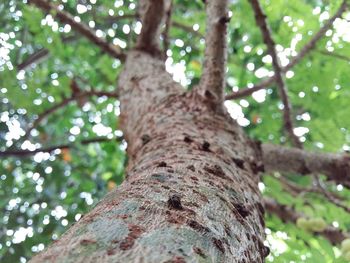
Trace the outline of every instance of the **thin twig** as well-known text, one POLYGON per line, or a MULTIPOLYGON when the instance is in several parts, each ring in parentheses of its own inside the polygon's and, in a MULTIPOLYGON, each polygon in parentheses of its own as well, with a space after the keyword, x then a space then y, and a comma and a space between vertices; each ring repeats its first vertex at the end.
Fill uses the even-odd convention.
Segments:
POLYGON ((33 4, 39 8, 48 12, 53 12, 55 17, 63 23, 69 24, 73 29, 85 37, 98 46, 105 52, 122 61, 126 60, 125 59, 125 55, 119 47, 114 45, 107 42, 105 38, 99 37, 97 36, 95 31, 90 28, 86 25, 80 22, 77 22, 72 15, 66 12, 61 10, 55 5, 46 0, 30 0, 28 3, 33 4))
MULTIPOLYGON (((344 0, 337 11, 319 30, 305 45, 298 53, 298 54, 289 64, 282 68, 282 72, 286 72, 296 65, 298 63, 311 51, 312 51, 318 41, 324 36, 325 32, 332 27, 334 21, 338 18, 344 13, 347 8, 346 0, 344 0)), ((238 91, 231 94, 226 95, 225 99, 228 100, 232 99, 236 99, 250 95, 255 92, 259 90, 268 88, 271 84, 275 82, 277 76, 273 76, 269 78, 262 81, 261 83, 257 84, 250 88, 248 87, 243 88, 238 91)))
POLYGON ((327 21, 325 23, 321 28, 311 39, 298 53, 298 54, 286 67, 286 71, 293 67, 294 65, 298 63, 304 58, 306 54, 310 52, 310 50, 314 49, 317 43, 325 34, 332 26, 335 20, 343 14, 343 13, 347 8, 347 0, 344 0, 335 14, 327 21))
POLYGON ((333 193, 328 191, 324 186, 319 186, 321 185, 310 187, 303 187, 291 182, 282 176, 278 178, 286 189, 298 195, 306 193, 316 193, 321 195, 325 198, 331 203, 338 207, 343 209, 345 212, 350 213, 350 207, 347 206, 342 203, 342 198, 339 196, 333 193))
POLYGON ((298 148, 303 148, 302 144, 299 139, 294 133, 293 129, 294 127, 292 117, 292 107, 288 95, 288 89, 286 83, 284 79, 283 74, 280 63, 275 46, 275 43, 272 37, 272 33, 269 26, 267 22, 266 16, 258 0, 250 0, 251 5, 254 11, 255 17, 256 22, 259 27, 263 37, 263 40, 267 47, 268 52, 272 58, 272 62, 275 74, 276 83, 279 89, 280 97, 284 106, 283 113, 284 127, 288 134, 291 142, 294 146, 298 148))
MULTIPOLYGON (((39 63, 45 59, 49 54, 49 50, 44 48, 41 48, 32 54, 22 62, 16 66, 18 71, 23 70, 24 70, 28 67, 34 63, 39 63)), ((68 43, 77 39, 77 36, 68 36, 70 37, 63 38, 62 41, 64 43, 68 43)))
POLYGON ((112 98, 118 98, 118 96, 116 93, 100 91, 96 91, 92 90, 92 91, 81 92, 77 94, 73 94, 69 97, 64 99, 60 102, 54 105, 48 109, 38 115, 38 117, 29 127, 26 131, 24 136, 23 137, 23 138, 27 138, 32 130, 36 128, 39 124, 51 114, 55 112, 59 109, 64 107, 71 102, 74 101, 84 98, 94 96, 102 97, 105 96, 112 98))
POLYGON ((324 50, 316 50, 317 52, 327 56, 330 56, 338 59, 343 60, 349 63, 350 63, 350 57, 345 56, 343 55, 328 51, 324 50))
MULTIPOLYGON (((284 205, 280 204, 276 201, 270 198, 264 198, 264 202, 266 210, 270 213, 277 215, 283 222, 291 222, 295 224, 298 218, 306 217, 304 215, 296 211, 291 207, 284 205)), ((332 244, 339 244, 345 239, 350 237, 349 233, 344 233, 339 229, 332 226, 327 226, 324 230, 324 231, 317 233, 313 233, 319 235, 320 235, 324 237, 329 240, 332 244)))
POLYGON ((182 29, 182 30, 190 33, 194 35, 195 36, 202 38, 204 38, 204 36, 201 32, 194 30, 192 26, 187 25, 177 21, 172 21, 172 26, 176 27, 177 28, 182 29))
MULTIPOLYGON (((0 152, 0 156, 7 157, 12 156, 19 157, 23 157, 36 154, 37 153, 42 152, 46 152, 50 153, 58 149, 69 149, 74 147, 76 145, 71 143, 72 144, 66 144, 51 146, 49 147, 36 149, 32 151, 28 150, 11 150, 0 152)), ((84 145, 92 143, 107 142, 115 140, 117 141, 121 141, 123 139, 118 137, 112 139, 104 137, 99 137, 97 138, 83 140, 77 143, 84 145)))

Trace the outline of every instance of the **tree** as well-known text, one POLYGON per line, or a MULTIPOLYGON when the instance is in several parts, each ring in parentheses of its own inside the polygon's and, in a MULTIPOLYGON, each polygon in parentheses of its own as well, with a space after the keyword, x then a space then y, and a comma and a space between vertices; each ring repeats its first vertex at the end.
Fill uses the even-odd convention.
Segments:
MULTIPOLYGON (((76 115, 70 133, 69 142, 42 146, 51 130, 39 127, 51 116, 76 101, 76 108, 71 112, 87 112, 91 106, 89 99, 100 96, 100 103, 117 99, 120 104, 120 114, 117 125, 123 130, 113 134, 92 115, 87 118, 96 124, 79 139, 81 147, 106 143, 105 149, 89 148, 86 162, 96 160, 86 167, 99 167, 99 153, 106 154, 106 160, 94 183, 111 190, 93 209, 71 226, 67 232, 47 249, 34 257, 31 262, 262 262, 267 258, 277 261, 278 252, 266 240, 264 209, 277 216, 267 219, 267 230, 282 228, 280 221, 294 223, 298 227, 286 225, 297 234, 284 241, 290 248, 290 254, 285 253, 285 260, 298 260, 312 256, 312 260, 344 261, 349 251, 346 244, 350 236, 345 229, 349 221, 345 216, 332 225, 333 216, 327 215, 328 211, 310 210, 308 195, 319 198, 314 208, 326 199, 328 207, 346 215, 350 210, 346 203, 350 181, 350 158, 345 154, 303 150, 304 146, 310 148, 319 139, 301 137, 295 124, 299 121, 307 119, 314 103, 292 105, 297 86, 305 80, 305 69, 310 67, 309 63, 301 64, 308 57, 310 61, 314 59, 310 54, 317 53, 316 69, 327 69, 327 59, 347 60, 338 64, 340 73, 350 61, 345 55, 349 50, 340 43, 337 49, 344 51, 340 54, 334 52, 334 47, 325 50, 316 46, 326 37, 337 36, 329 32, 337 20, 346 23, 342 17, 346 11, 348 1, 338 1, 335 6, 321 6, 335 11, 316 33, 312 34, 301 49, 283 60, 264 11, 270 8, 270 15, 281 8, 280 4, 264 6, 256 0, 243 4, 231 4, 226 0, 187 3, 187 1, 139 0, 136 14, 125 14, 123 10, 116 15, 107 2, 100 5, 100 12, 107 8, 110 17, 104 18, 93 12, 95 18, 86 26, 79 17, 71 14, 69 9, 77 9, 78 14, 85 14, 92 5, 70 2, 65 6, 45 0, 32 0, 21 5, 30 33, 43 47, 16 65, 17 79, 35 104, 40 105, 35 93, 53 103, 31 120, 22 120, 27 126, 19 136, 9 139, 11 131, 4 133, 7 143, 0 155, 6 157, 4 168, 14 173, 17 183, 23 185, 23 176, 40 180, 40 172, 52 175, 52 167, 44 164, 44 171, 25 173, 23 168, 13 168, 12 163, 25 167, 17 158, 34 156, 34 162, 60 157, 67 167, 72 161, 71 151, 75 146, 74 142, 85 124, 81 114, 76 115), (205 6, 206 28, 204 50, 194 50, 195 59, 191 58, 191 46, 179 55, 188 57, 193 74, 189 90, 184 89, 166 70, 166 62, 171 50, 183 47, 185 38, 172 41, 170 34, 173 27, 203 38, 197 27, 191 27, 175 20, 187 7, 201 14, 205 6), (250 111, 255 128, 244 131, 237 121, 232 119, 232 101, 272 87, 279 91, 272 94, 271 104, 281 101, 280 110, 272 109, 280 118, 259 126, 264 113, 254 108, 250 111), (245 82, 247 71, 263 62, 244 56, 242 69, 228 60, 227 55, 238 57, 251 52, 251 46, 245 44, 245 27, 251 28, 256 23, 253 39, 266 49, 259 47, 273 74, 258 84, 237 90, 231 86, 227 71, 236 70, 241 73, 240 84, 245 82), (135 23, 136 39, 128 38, 128 51, 123 40, 116 38, 111 42, 103 36, 103 31, 91 29, 100 18, 106 24, 111 23, 116 32, 119 26, 113 22, 124 19, 138 19, 135 23), (51 54, 59 57, 61 62, 46 65, 41 72, 34 69, 28 73, 34 87, 42 75, 51 74, 53 88, 44 93, 22 82, 26 69, 51 54), (242 31, 237 27, 231 32, 230 20, 235 17, 235 7, 252 13, 242 31), (127 163, 124 183, 114 188, 116 182, 121 182, 122 164, 119 143, 127 147, 127 163), (79 59, 91 53, 91 64, 97 67, 98 73, 90 72, 79 59), (82 36, 90 45, 80 51, 68 47, 82 36), (289 81, 293 73, 292 68, 300 65, 300 75, 295 82, 289 81), (62 68, 66 76, 57 80, 57 64, 68 64, 62 68), (274 145, 264 136, 256 141, 257 133, 276 136, 274 145), (75 34, 62 37, 57 31, 59 21, 63 32, 73 30, 75 34), (263 198, 259 184, 270 189, 263 198), (39 27, 38 21, 51 27, 47 32, 39 27), (234 46, 231 50, 227 44, 228 33, 234 46), (304 250, 312 246, 308 254, 292 253, 304 250), (117 93, 112 85, 118 74, 117 93), (335 254, 331 244, 343 250, 335 254), (93 132, 107 137, 90 137, 93 132), (202 72, 198 59, 203 55, 202 72), (300 240, 304 240, 306 246, 299 248, 300 240), (100 85, 109 85, 112 89, 105 89, 100 85), (342 190, 339 194, 333 190, 337 187, 342 190), (70 63, 70 58, 75 55, 77 59, 70 63), (67 87, 61 91, 57 85, 67 87), (289 93, 289 85, 295 88, 289 93)), ((337 106, 344 104, 350 94, 340 87, 349 84, 349 77, 341 75, 328 78, 327 102, 340 96, 337 106)), ((338 114, 343 123, 342 138, 349 137, 347 114, 338 114)), ((2 92, 11 98, 11 108, 16 106, 15 93, 4 87, 2 92)), ((21 209, 18 204, 23 200, 11 199, 5 210, 21 209)), ((119 113, 110 103, 108 120, 112 122, 119 113)), ((302 10, 319 10, 312 5, 296 0, 302 10)), ((64 186, 64 199, 77 182, 73 180, 64 186)), ((10 62, 4 70, 6 80, 14 77, 10 62)), ((114 8, 124 5, 135 8, 135 2, 115 1, 114 8)), ((53 216, 59 219, 66 216, 57 205, 53 216)), ((272 28, 283 28, 279 17, 273 20, 272 28)), ((63 185, 59 177, 51 186, 58 189, 63 185)), ((129 32, 131 27, 124 23, 122 31, 129 32)), ((300 88, 299 97, 305 97, 305 88, 300 88)), ((1 117, 9 123, 9 111, 1 117)), ((348 149, 344 139, 340 139, 343 149, 348 149)), ((338 144, 327 146, 332 150, 340 148, 338 144)), ((80 174, 76 174, 79 183, 85 183, 80 174)), ((35 187, 38 192, 42 191, 42 182, 35 187)), ((302 41, 299 34, 291 41, 302 41)), ((306 80, 314 84, 313 74, 306 80)), ((75 169, 85 174, 84 166, 75 169)), ((111 38, 115 36, 114 30, 108 31, 111 38)), ((89 200, 89 193, 84 191, 84 198, 89 200)), ((240 19, 245 19, 245 12, 241 11, 240 19)), ((33 107, 31 100, 25 108, 33 107)), ((79 160, 76 164, 81 165, 86 160, 79 160)), ((285 15, 284 20, 290 22, 290 17, 285 15)), ((332 123, 326 132, 333 131, 332 123)), ((37 210, 47 207, 42 203, 37 210)), ((23 28, 23 37, 29 32, 23 28)), ((244 99, 242 106, 250 103, 244 99)), ((342 42, 350 41, 344 36, 342 42)), ((16 235, 7 231, 9 236, 16 235)))

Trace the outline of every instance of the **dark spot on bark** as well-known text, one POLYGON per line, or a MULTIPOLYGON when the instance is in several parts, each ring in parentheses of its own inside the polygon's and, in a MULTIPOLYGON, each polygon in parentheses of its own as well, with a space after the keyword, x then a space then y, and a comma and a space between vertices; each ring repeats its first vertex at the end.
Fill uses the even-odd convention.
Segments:
POLYGON ((170 196, 169 195, 168 203, 167 201, 168 206, 170 209, 183 210, 183 207, 181 201, 181 197, 179 195, 175 194, 170 196))
POLYGON ((164 174, 157 173, 150 175, 153 176, 151 177, 159 181, 160 182, 165 182, 167 180, 167 176, 164 174))
POLYGON ((204 141, 202 145, 202 150, 205 151, 210 152, 210 143, 206 141, 204 141))
POLYGON ((174 173, 174 170, 172 169, 167 169, 167 172, 172 173, 174 173))
POLYGON ((209 228, 206 227, 197 222, 198 221, 192 220, 188 220, 187 223, 187 225, 195 230, 203 233, 207 233, 210 232, 209 228))
POLYGON ((97 242, 94 240, 86 239, 82 239, 80 242, 81 245, 87 245, 94 244, 97 242))
POLYGON ((265 223, 264 218, 262 214, 259 214, 258 217, 259 217, 259 221, 261 226, 265 227, 265 223))
POLYGON ((214 238, 212 238, 213 243, 217 248, 219 250, 223 253, 225 253, 225 249, 223 243, 220 239, 214 238))
POLYGON ((194 165, 190 165, 186 167, 188 169, 194 172, 195 170, 195 169, 194 165))
POLYGON ((202 249, 198 247, 193 247, 193 251, 197 254, 203 258, 207 258, 207 257, 202 249))
POLYGON ((191 176, 190 178, 195 181, 198 181, 198 178, 194 176, 191 176))
POLYGON ((270 254, 270 248, 266 246, 264 246, 264 254, 263 254, 265 258, 270 254))
POLYGON ((258 203, 256 204, 260 214, 264 215, 265 214, 265 210, 262 204, 260 203, 258 203))
POLYGON ((264 166, 264 164, 260 161, 251 161, 250 164, 251 169, 254 174, 259 174, 257 173, 263 172, 265 171, 264 166))
POLYGON ((210 90, 205 90, 204 96, 209 99, 215 99, 215 97, 212 92, 208 91, 210 90))
POLYGON ((221 17, 219 21, 221 25, 222 24, 225 24, 229 22, 231 18, 227 16, 222 16, 224 17, 221 17))
POLYGON ((159 163, 158 166, 159 167, 166 167, 167 166, 166 162, 163 161, 159 163))
POLYGON ((185 136, 184 138, 184 142, 189 143, 193 142, 193 141, 189 136, 185 136))
POLYGON ((226 224, 225 223, 224 230, 225 228, 225 232, 229 237, 233 236, 231 234, 230 227, 226 224))
POLYGON ((151 140, 151 137, 149 135, 146 134, 142 135, 141 139, 144 146, 146 144, 151 140))
POLYGON ((236 203, 234 204, 233 204, 237 210, 240 215, 244 218, 245 218, 250 215, 250 214, 249 210, 242 205, 243 204, 236 203))
POLYGON ((131 248, 134 244, 136 239, 144 232, 144 229, 141 227, 137 225, 129 224, 128 229, 129 227, 129 232, 127 237, 121 242, 119 247, 120 247, 121 250, 127 250, 131 248))
POLYGON ((204 170, 216 176, 223 178, 227 177, 226 176, 223 170, 219 165, 215 165, 211 167, 207 165, 204 168, 204 170))
POLYGON ((107 255, 109 256, 114 255, 116 251, 115 250, 114 248, 111 248, 107 249, 107 255))
POLYGON ((240 159, 236 158, 232 158, 233 161, 236 165, 238 167, 241 169, 244 169, 244 161, 240 159))
POLYGON ((308 168, 305 162, 302 162, 299 170, 299 174, 300 173, 304 175, 312 173, 311 172, 308 168))

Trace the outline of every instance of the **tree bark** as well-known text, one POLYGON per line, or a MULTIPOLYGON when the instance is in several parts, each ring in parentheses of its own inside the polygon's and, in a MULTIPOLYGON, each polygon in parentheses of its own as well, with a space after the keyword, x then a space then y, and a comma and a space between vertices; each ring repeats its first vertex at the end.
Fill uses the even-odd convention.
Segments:
MULTIPOLYGON (((198 262, 263 262, 270 250, 264 246, 264 210, 260 193, 258 187, 261 158, 260 149, 246 137, 241 128, 222 109, 222 100, 214 100, 217 107, 213 107, 213 101, 204 96, 200 88, 187 92, 166 72, 164 62, 159 49, 159 35, 168 1, 150 0, 142 0, 141 20, 143 27, 134 50, 128 52, 123 71, 119 77, 118 85, 121 108, 120 122, 128 145, 127 152, 129 156, 125 182, 99 202, 95 208, 74 225, 55 243, 45 251, 32 259, 32 262, 165 262, 169 263, 198 262)), ((209 30, 219 30, 213 36, 213 40, 224 39, 227 19, 225 15, 215 23, 209 23, 209 30)), ((209 20, 218 18, 216 11, 226 10, 226 0, 220 0, 221 5, 209 5, 209 20)), ((216 94, 222 86, 223 72, 214 84, 216 94)), ((225 55, 218 52, 222 55, 218 62, 225 64, 225 55)), ((213 82, 213 71, 209 70, 210 78, 213 82)))
POLYGON ((321 153, 306 151, 299 149, 278 146, 271 144, 262 144, 263 162, 266 171, 291 172, 303 175, 315 173, 314 174, 320 173, 326 175, 328 180, 332 180, 345 186, 350 187, 350 156, 345 154, 325 153, 321 153))
POLYGON ((187 93, 166 73, 163 61, 144 52, 135 50, 129 53, 124 69, 119 78, 120 96, 122 108, 121 122, 128 147, 129 162, 126 181, 114 191, 110 192, 94 209, 69 229, 67 233, 44 252, 33 258, 32 262, 263 262, 269 251, 263 244, 264 230, 262 199, 257 186, 259 179, 256 151, 239 126, 225 114, 220 114, 208 107, 202 97, 195 92, 187 93))

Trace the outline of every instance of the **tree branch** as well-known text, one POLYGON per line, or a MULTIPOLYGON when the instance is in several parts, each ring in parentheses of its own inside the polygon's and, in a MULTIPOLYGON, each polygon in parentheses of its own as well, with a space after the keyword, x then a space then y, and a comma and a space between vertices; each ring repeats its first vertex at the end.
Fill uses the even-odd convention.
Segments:
MULTIPOLYGON (((17 65, 17 70, 20 71, 20 70, 24 70, 28 67, 34 63, 41 63, 39 62, 45 59, 49 54, 49 50, 44 48, 41 48, 32 54, 21 63, 17 65)), ((77 39, 77 36, 70 36, 62 39, 63 44, 64 43, 67 43, 73 41, 77 39)))
POLYGON ((136 45, 136 49, 144 51, 153 55, 161 56, 159 40, 161 32, 161 28, 165 15, 167 9, 170 2, 169 0, 140 0, 140 11, 139 15, 142 25, 141 33, 138 37, 136 45))
POLYGON ((289 100, 288 93, 288 89, 286 83, 284 79, 283 74, 280 63, 275 46, 275 43, 272 37, 272 33, 269 26, 267 22, 266 16, 258 0, 250 0, 251 5, 254 11, 255 17, 256 22, 259 27, 262 34, 263 40, 267 48, 268 52, 272 58, 272 62, 275 74, 275 79, 280 93, 280 97, 284 106, 283 113, 284 126, 289 136, 290 140, 294 146, 298 148, 303 148, 302 144, 299 139, 294 133, 293 129, 294 127, 292 117, 292 107, 289 100))
MULTIPOLYGON (((42 148, 36 149, 32 151, 26 150, 11 150, 0 152, 0 156, 5 157, 13 156, 18 157, 25 157, 31 155, 33 155, 40 152, 46 152, 50 153, 58 149, 66 149, 73 148, 75 144, 63 144, 61 145, 51 146, 46 148, 42 148)), ((121 138, 117 138, 111 139, 104 137, 100 137, 102 138, 95 138, 83 140, 79 142, 83 145, 89 144, 91 143, 106 142, 115 140, 117 141, 121 141, 121 138)))
POLYGON ((105 52, 122 61, 126 60, 125 59, 125 54, 121 51, 120 47, 113 45, 109 43, 103 38, 98 37, 95 32, 86 25, 82 23, 76 21, 72 15, 66 12, 61 10, 55 5, 46 0, 30 0, 29 3, 34 5, 43 10, 49 12, 53 12, 56 18, 63 23, 69 24, 73 29, 82 35, 101 48, 105 52))
POLYGON ((350 57, 349 57, 339 54, 332 52, 331 52, 324 50, 317 50, 317 52, 324 55, 333 57, 338 59, 343 60, 349 63, 350 63, 350 57))
MULTIPOLYGON (((334 21, 343 14, 347 7, 346 0, 344 0, 337 11, 319 30, 305 45, 299 52, 297 56, 286 66, 282 68, 282 72, 286 72, 296 65, 299 62, 314 48, 316 44, 324 35, 327 30, 330 29, 334 21)), ((238 91, 231 94, 226 95, 225 100, 236 99, 250 95, 255 92, 259 90, 268 88, 276 80, 275 77, 277 76, 273 76, 264 80, 259 84, 254 85, 252 88, 247 87, 243 88, 238 91)))
POLYGON ((76 94, 73 93, 70 97, 64 99, 60 102, 54 105, 50 108, 39 114, 37 119, 32 123, 26 131, 24 137, 25 138, 27 138, 32 130, 36 128, 39 124, 51 114, 55 112, 59 109, 64 107, 71 102, 74 101, 88 97, 95 96, 101 97, 105 96, 113 98, 118 98, 118 95, 115 93, 101 91, 97 91, 91 90, 93 91, 82 91, 76 94))
MULTIPOLYGON (((303 214, 299 213, 290 207, 277 203, 276 201, 270 198, 264 198, 265 209, 270 213, 273 214, 277 215, 283 222, 291 222, 295 224, 298 218, 305 217, 303 214)), ((339 229, 332 226, 327 226, 325 230, 321 232, 317 233, 315 231, 315 234, 317 234, 321 235, 327 239, 333 244, 339 244, 345 239, 349 238, 350 236, 348 233, 344 233, 339 229)))
POLYGON ((297 56, 286 66, 286 71, 293 67, 293 66, 301 61, 305 56, 310 51, 315 48, 316 44, 332 26, 334 21, 339 17, 341 16, 343 12, 347 9, 347 0, 344 0, 337 11, 323 26, 299 52, 297 56))
POLYGON ((317 174, 317 173, 326 175, 328 180, 332 180, 345 186, 350 187, 350 156, 345 154, 323 153, 311 152, 299 149, 285 147, 269 144, 261 144, 264 166, 266 171, 290 172, 304 175, 313 173, 317 174))
POLYGON ((166 12, 165 26, 164 30, 162 34, 163 42, 163 47, 164 57, 166 60, 167 55, 168 54, 166 54, 169 47, 169 32, 172 22, 172 4, 173 6, 172 0, 170 4, 170 5, 166 12))
POLYGON ((192 26, 189 26, 177 21, 172 21, 171 25, 177 28, 182 29, 182 30, 190 33, 194 35, 195 36, 202 38, 204 38, 204 35, 198 31, 194 30, 192 26))
POLYGON ((227 42, 226 38, 227 32, 227 25, 230 19, 228 16, 228 0, 219 0, 217 1, 206 1, 206 12, 207 16, 206 23, 206 30, 205 43, 206 43, 204 60, 203 71, 199 87, 201 95, 202 95, 208 100, 216 104, 223 102, 224 96, 225 78, 227 54, 227 42))

